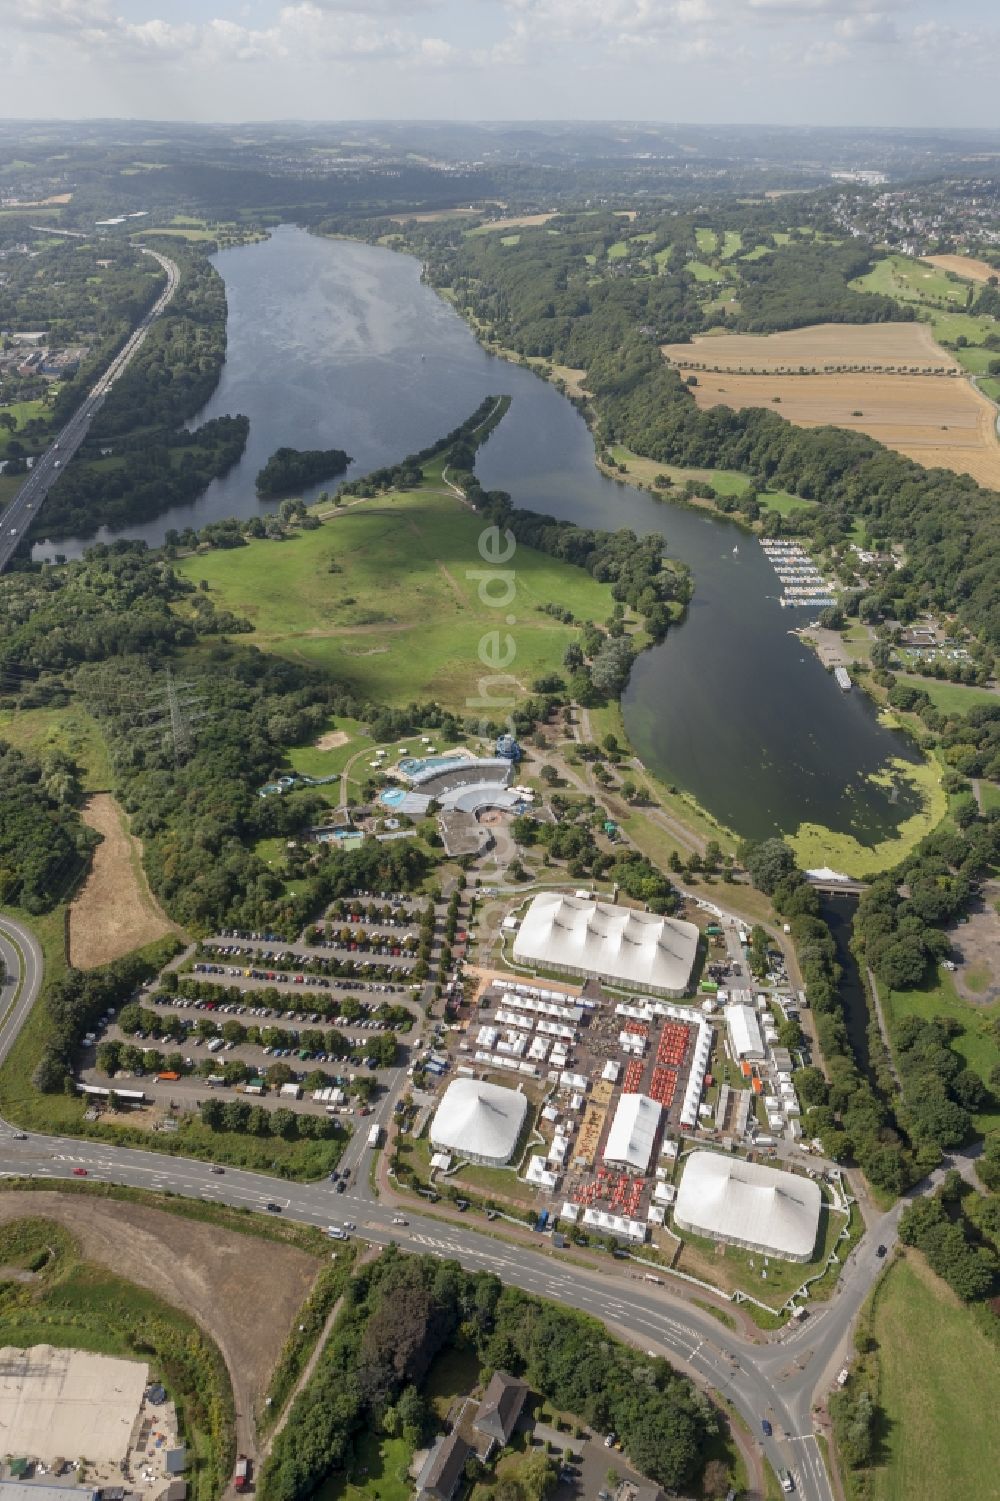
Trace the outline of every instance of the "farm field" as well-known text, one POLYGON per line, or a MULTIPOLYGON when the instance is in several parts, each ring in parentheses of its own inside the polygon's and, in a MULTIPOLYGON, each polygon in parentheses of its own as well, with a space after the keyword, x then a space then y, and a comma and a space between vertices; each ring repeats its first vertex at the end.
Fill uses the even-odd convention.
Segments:
POLYGON ((505 654, 508 630, 514 654, 504 669, 515 681, 493 684, 494 695, 529 694, 535 677, 557 670, 574 631, 540 609, 555 600, 581 620, 606 618, 612 609, 611 591, 580 570, 519 546, 510 564, 512 596, 506 600, 508 582, 503 570, 485 568, 478 546, 483 524, 451 495, 430 487, 346 508, 321 527, 279 543, 260 541, 235 551, 200 554, 181 561, 179 570, 197 583, 204 579, 213 598, 254 622, 253 644, 291 659, 322 665, 364 698, 393 705, 433 697, 446 706, 464 710, 479 693, 481 680, 499 676, 480 656, 483 640, 497 631, 505 654))
POLYGON ((665 344, 660 349, 671 364, 684 367, 703 364, 719 370, 746 372, 798 371, 800 367, 819 370, 879 370, 901 366, 907 369, 954 371, 959 368, 954 358, 938 346, 929 327, 920 323, 899 322, 864 325, 822 324, 766 335, 715 333, 694 336, 690 344, 665 344))
POLYGON ((698 406, 771 407, 784 419, 804 427, 831 425, 862 432, 928 468, 939 467, 967 474, 987 488, 1000 489, 1000 446, 996 431, 996 407, 965 380, 916 376, 887 376, 871 373, 804 376, 698 372, 698 385, 692 390, 698 406))
POLYGON ((885 1460, 871 1471, 871 1501, 935 1501, 944 1496, 962 1497, 964 1501, 985 1501, 995 1493, 993 1480, 1000 1471, 1000 1430, 995 1423, 982 1421, 982 1413, 995 1411, 1000 1398, 1000 1372, 996 1352, 972 1315, 915 1253, 909 1253, 890 1268, 874 1309, 874 1334, 879 1346, 880 1404, 889 1416, 884 1436, 885 1460))
POLYGON ((985 283, 992 277, 1000 275, 996 268, 979 259, 957 254, 947 254, 924 257, 928 264, 967 279, 985 283))
MULTIPOLYGON (((497 231, 521 228, 530 228, 544 225, 555 216, 555 211, 542 213, 522 215, 515 215, 481 225, 467 232, 469 236, 479 236, 497 231)), ((411 217, 419 219, 432 216, 415 215, 411 217)))
POLYGON ((176 931, 151 894, 142 868, 140 847, 128 831, 121 807, 109 793, 97 793, 89 799, 82 812, 84 822, 102 836, 102 841, 92 853, 89 873, 69 907, 69 960, 74 967, 86 970, 104 964, 176 931))

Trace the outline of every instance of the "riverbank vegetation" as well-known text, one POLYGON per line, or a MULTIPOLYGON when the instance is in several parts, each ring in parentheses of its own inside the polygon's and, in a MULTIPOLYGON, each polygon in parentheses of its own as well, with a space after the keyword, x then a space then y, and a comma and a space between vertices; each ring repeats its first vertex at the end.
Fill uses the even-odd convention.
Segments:
MULTIPOLYGON (((626 255, 607 265, 608 235, 622 239, 621 222, 601 215, 563 215, 541 229, 523 230, 517 244, 504 246, 498 236, 466 236, 453 226, 421 225, 409 232, 409 242, 426 259, 429 279, 449 292, 486 342, 585 372, 586 402, 600 447, 619 442, 638 455, 667 464, 739 471, 759 488, 775 487, 817 505, 795 515, 795 528, 821 540, 846 539, 860 521, 873 534, 903 544, 907 553, 906 591, 919 609, 931 604, 955 610, 972 632, 995 649, 1000 642, 993 559, 998 547, 998 512, 992 497, 968 478, 922 468, 862 434, 827 428, 801 431, 764 408, 698 410, 691 386, 663 362, 660 343, 683 343, 718 319, 683 268, 697 250, 693 226, 682 215, 668 220, 651 209, 627 228, 626 255), (943 519, 940 528, 926 525, 931 516, 943 519)), ((772 249, 756 260, 740 263, 736 312, 724 314, 727 328, 746 327, 742 298, 749 295, 752 325, 762 331, 827 322, 905 321, 913 310, 901 302, 851 287, 865 253, 857 247, 817 246, 801 239, 775 245, 771 219, 772 249)), ((757 242, 747 232, 759 211, 756 205, 734 219, 746 245, 766 244, 763 224, 757 242)))
MULTIPOLYGON (((91 533, 102 525, 119 526, 152 518, 172 506, 196 499, 212 479, 223 474, 241 457, 248 432, 247 418, 234 414, 220 416, 190 431, 184 425, 202 409, 217 384, 225 357, 227 308, 224 284, 208 257, 206 247, 181 243, 167 247, 181 274, 177 290, 122 376, 117 379, 94 418, 85 442, 57 481, 33 529, 36 536, 58 537, 74 533, 91 533)), ((78 400, 111 355, 108 347, 96 367, 91 360, 76 379, 78 400)), ((127 254, 156 269, 155 293, 165 274, 155 261, 128 245, 115 248, 114 255, 127 254)), ((118 345, 146 309, 129 306, 136 315, 115 325, 118 345)), ((62 409, 69 397, 64 386, 54 409, 54 425, 66 419, 62 409)), ((42 318, 45 301, 33 311, 42 318)))

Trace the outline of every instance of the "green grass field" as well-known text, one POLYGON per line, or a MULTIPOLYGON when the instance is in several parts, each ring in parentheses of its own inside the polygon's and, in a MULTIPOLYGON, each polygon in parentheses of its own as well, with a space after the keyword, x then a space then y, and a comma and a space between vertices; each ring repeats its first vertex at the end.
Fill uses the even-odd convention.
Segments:
POLYGON ((875 1305, 874 1328, 881 1374, 880 1403, 888 1416, 884 1462, 872 1471, 871 1501, 940 1501, 947 1496, 969 1501, 987 1501, 996 1496, 996 1483, 1000 1470, 1000 1426, 983 1416, 997 1411, 1000 1404, 1000 1366, 995 1348, 979 1328, 971 1311, 963 1307, 913 1252, 892 1266, 875 1305))
POLYGON ((0 411, 14 418, 16 425, 15 431, 11 432, 4 426, 0 426, 0 457, 6 456, 9 443, 13 439, 22 437, 24 427, 30 420, 40 418, 45 424, 51 414, 51 406, 41 398, 36 400, 13 402, 0 407, 0 411))
POLYGON ((968 284, 910 256, 895 254, 877 262, 870 273, 852 282, 851 286, 858 290, 884 294, 908 302, 942 302, 960 311, 964 309, 968 284))
POLYGON ((50 750, 60 751, 70 756, 82 770, 82 786, 86 791, 105 790, 111 786, 111 774, 105 742, 96 721, 82 708, 73 706, 68 708, 0 710, 0 738, 20 749, 42 754, 50 750))
POLYGON ((703 262, 696 260, 691 260, 686 263, 685 269, 693 275, 696 281, 703 283, 719 283, 725 279, 723 272, 703 262))
POLYGON ((619 240, 608 247, 607 256, 608 261, 613 261, 623 259, 628 255, 628 246, 626 240, 619 240))
MULTIPOLYGON (((748 488, 750 481, 748 476, 736 471, 694 468, 688 468, 664 463, 637 455, 623 445, 612 445, 610 452, 616 463, 625 465, 630 478, 642 484, 653 485, 658 476, 667 475, 674 485, 682 486, 689 481, 706 481, 721 495, 739 495, 748 488)), ((787 514, 796 509, 810 507, 816 503, 781 491, 760 493, 761 506, 787 514)))
POLYGON ((980 785, 980 790, 983 812, 989 812, 1000 808, 1000 783, 983 781, 980 785))
MULTIPOLYGON (((1000 1015, 1000 1003, 974 1004, 963 999, 957 992, 951 974, 940 969, 935 977, 917 989, 883 992, 885 1012, 891 1033, 904 1017, 916 1016, 929 1020, 939 1016, 948 1018, 958 1023, 962 1030, 952 1041, 952 1046, 984 1080, 988 1080, 991 1069, 1000 1063, 1000 1045, 992 1025, 1000 1015)), ((984 1132, 1000 1128, 1000 1109, 982 1111, 974 1116, 975 1128, 984 1132)))
POLYGON ((772 247, 763 245, 757 245, 750 251, 743 254, 739 259, 749 262, 760 260, 773 253, 772 247))
POLYGON ((737 254, 742 246, 742 237, 740 232, 735 230, 725 230, 720 254, 722 259, 726 260, 737 254))
POLYGON ((964 713, 978 705, 1000 705, 1000 696, 987 689, 941 681, 924 676, 900 673, 898 681, 927 693, 933 705, 943 713, 964 713))
POLYGON ((718 246, 718 236, 715 230, 705 227, 695 228, 695 236, 697 248, 702 254, 709 255, 716 253, 718 246))
POLYGON ((450 495, 425 485, 420 491, 393 495, 346 509, 318 529, 280 543, 257 541, 244 548, 200 554, 181 561, 178 570, 197 582, 206 580, 214 600, 253 621, 256 645, 294 660, 322 666, 366 698, 395 705, 426 697, 463 711, 481 693, 480 681, 507 672, 515 682, 494 685, 494 696, 528 696, 535 677, 558 669, 574 630, 541 611, 540 605, 556 600, 579 620, 608 618, 612 608, 611 591, 582 571, 520 546, 504 568, 487 566, 478 550, 483 524, 450 495), (490 666, 491 653, 510 658, 502 667, 490 666))

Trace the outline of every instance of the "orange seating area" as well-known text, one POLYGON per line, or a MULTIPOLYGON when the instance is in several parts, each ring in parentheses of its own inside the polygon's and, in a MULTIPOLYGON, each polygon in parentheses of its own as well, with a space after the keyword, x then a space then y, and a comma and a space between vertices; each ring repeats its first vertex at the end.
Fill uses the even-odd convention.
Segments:
POLYGON ((667 1022, 662 1030, 657 1051, 657 1063, 664 1066, 678 1068, 683 1064, 690 1039, 690 1030, 685 1024, 676 1022, 667 1022))
POLYGON ((625 1033, 647 1039, 649 1034, 649 1029, 648 1024, 634 1020, 625 1021, 624 1027, 622 1029, 625 1033))
POLYGON ((622 1091, 625 1094, 639 1093, 641 1089, 641 1082, 645 1064, 641 1060, 632 1060, 626 1066, 622 1091))
POLYGON ((662 1105, 664 1109, 669 1109, 672 1103, 676 1092, 678 1081, 678 1073, 676 1069, 658 1066, 654 1068, 650 1090, 650 1097, 662 1105))

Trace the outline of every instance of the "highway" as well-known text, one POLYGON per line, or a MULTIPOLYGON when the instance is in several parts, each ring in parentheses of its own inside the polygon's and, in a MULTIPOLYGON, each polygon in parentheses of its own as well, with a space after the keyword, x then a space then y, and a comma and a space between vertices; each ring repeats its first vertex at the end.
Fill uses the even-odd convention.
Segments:
MULTIPOLYGON (((474 1219, 456 1221, 413 1212, 408 1204, 379 1201, 370 1187, 367 1129, 374 1120, 385 1125, 404 1078, 401 1069, 391 1080, 377 1114, 360 1124, 341 1164, 351 1171, 351 1187, 340 1195, 332 1182, 301 1184, 228 1167, 223 1172, 199 1161, 79 1139, 15 1134, 15 1128, 0 1123, 0 1176, 64 1179, 85 1168, 87 1179, 215 1201, 264 1213, 271 1202, 295 1220, 323 1227, 353 1222, 353 1235, 377 1246, 394 1242, 414 1252, 453 1258, 469 1269, 492 1271, 506 1283, 592 1314, 637 1347, 665 1356, 702 1386, 727 1398, 739 1412, 771 1466, 791 1472, 798 1495, 808 1501, 835 1501, 813 1425, 813 1409, 833 1384, 838 1368, 849 1358, 851 1332, 856 1316, 885 1262, 877 1253, 881 1244, 891 1253, 904 1200, 872 1223, 848 1260, 833 1298, 765 1342, 755 1343, 663 1285, 649 1284, 634 1263, 616 1263, 603 1272, 538 1238, 539 1250, 478 1228, 474 1219), (771 1422, 774 1435, 763 1437, 761 1419, 771 1422)), ((1 1002, 10 1014, 0 1016, 0 1063, 6 1057, 40 990, 43 958, 29 930, 0 915, 0 950, 21 988, 5 985, 1 1002)), ((954 1158, 961 1171, 971 1173, 972 1157, 954 1158)), ((948 1162, 920 1187, 922 1192, 939 1180, 948 1162)))
POLYGON ((180 273, 176 263, 156 251, 144 249, 144 253, 153 257, 167 273, 167 285, 70 419, 45 452, 37 458, 22 486, 0 519, 0 574, 5 569, 56 481, 87 435, 92 420, 109 391, 141 346, 151 325, 171 301, 179 282, 180 273))

